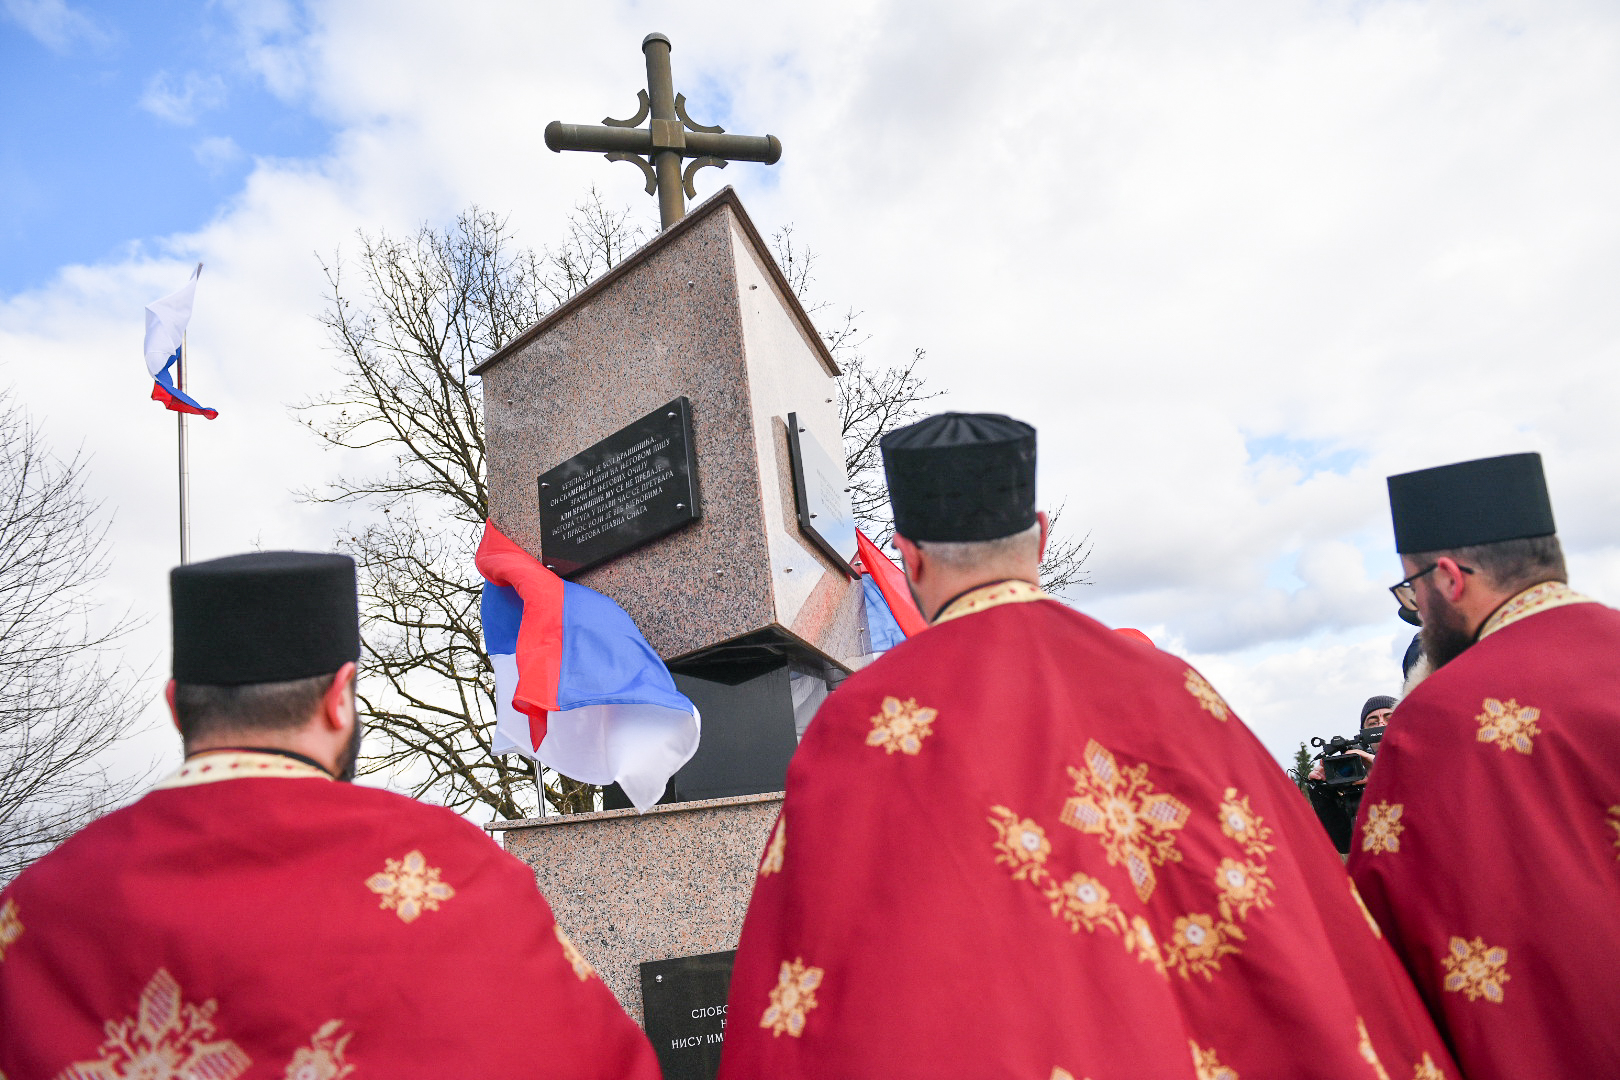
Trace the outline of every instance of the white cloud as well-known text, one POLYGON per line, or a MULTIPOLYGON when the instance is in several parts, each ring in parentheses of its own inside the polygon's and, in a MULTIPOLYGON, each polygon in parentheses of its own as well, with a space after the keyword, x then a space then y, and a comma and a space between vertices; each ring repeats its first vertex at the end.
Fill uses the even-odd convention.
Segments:
MULTIPOLYGON (((1110 624, 1136 625, 1192 656, 1280 756, 1306 735, 1348 729, 1363 698, 1393 689, 1407 635, 1384 588, 1395 577, 1382 477, 1404 469, 1525 448, 1543 451, 1578 587, 1620 601, 1620 490, 1611 481, 1619 410, 1620 148, 1610 136, 1620 93, 1620 12, 1597 0, 1380 3, 1249 0, 931 5, 925 18, 899 2, 535 5, 330 0, 298 15, 283 5, 240 6, 244 64, 339 129, 328 158, 256 164, 241 194, 151 255, 65 272, 46 290, 0 301, 0 357, 30 357, 2 372, 56 401, 62 385, 84 388, 72 411, 51 416, 54 435, 96 449, 99 480, 119 504, 121 586, 162 618, 161 573, 172 557, 172 419, 145 401, 138 352, 141 304, 176 287, 193 255, 207 260, 192 332, 198 393, 223 412, 194 437, 199 554, 222 554, 253 543, 324 546, 343 514, 297 504, 286 492, 353 466, 297 430, 281 409, 333 377, 312 316, 322 304, 314 251, 329 252, 359 227, 406 230, 475 202, 506 212, 530 244, 555 238, 566 210, 590 183, 652 216, 635 170, 543 148, 543 124, 628 114, 644 75, 638 42, 656 28, 673 38, 676 81, 699 120, 716 115, 715 87, 729 94, 728 130, 779 135, 783 162, 700 173, 701 191, 734 183, 764 230, 789 221, 820 254, 820 291, 864 310, 874 355, 898 359, 920 345, 950 407, 1007 411, 1040 427, 1042 495, 1095 538, 1094 585, 1072 599, 1110 624)), ((176 115, 193 115, 206 94, 170 84, 176 115)))
POLYGON ((225 104, 227 87, 220 76, 188 72, 182 77, 177 78, 166 71, 160 71, 149 79, 139 102, 140 107, 161 119, 176 125, 187 126, 193 125, 201 114, 225 104))
POLYGON ((111 36, 98 21, 81 11, 69 7, 64 0, 0 0, 0 11, 51 50, 60 54, 67 54, 79 43, 94 50, 101 49, 111 42, 111 36))
POLYGON ((192 148, 194 157, 211 173, 216 175, 243 158, 243 151, 233 138, 226 136, 211 136, 198 141, 192 148))

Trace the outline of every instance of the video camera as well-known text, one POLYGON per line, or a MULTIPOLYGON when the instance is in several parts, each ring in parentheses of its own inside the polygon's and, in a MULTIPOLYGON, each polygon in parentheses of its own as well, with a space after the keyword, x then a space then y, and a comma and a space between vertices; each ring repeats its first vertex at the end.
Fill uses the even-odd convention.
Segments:
POLYGON ((1335 736, 1327 740, 1312 737, 1311 745, 1322 748, 1321 757, 1324 777, 1322 782, 1333 788, 1349 787, 1366 778, 1369 771, 1369 763, 1359 755, 1349 752, 1353 747, 1375 756, 1384 732, 1382 728, 1372 728, 1349 737, 1335 736))

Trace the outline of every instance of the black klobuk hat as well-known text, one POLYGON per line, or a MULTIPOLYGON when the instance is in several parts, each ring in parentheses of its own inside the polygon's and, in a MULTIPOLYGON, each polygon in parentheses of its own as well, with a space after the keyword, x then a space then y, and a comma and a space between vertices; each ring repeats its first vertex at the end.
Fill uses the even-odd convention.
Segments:
POLYGON ((1032 426, 998 414, 941 413, 885 435, 880 444, 897 534, 916 541, 969 542, 995 539, 1023 531, 1036 522, 1035 484, 1036 434, 1032 426))
POLYGON ((186 684, 237 685, 286 681, 330 673, 359 658, 360 645, 354 560, 342 555, 293 552, 262 552, 227 557, 173 568, 170 579, 173 626, 173 678, 186 684))
POLYGON ((1556 530, 1540 457, 1538 453, 1522 453, 1469 461, 1392 476, 1387 479, 1397 552, 1403 554, 1444 550, 1554 534, 1556 530))

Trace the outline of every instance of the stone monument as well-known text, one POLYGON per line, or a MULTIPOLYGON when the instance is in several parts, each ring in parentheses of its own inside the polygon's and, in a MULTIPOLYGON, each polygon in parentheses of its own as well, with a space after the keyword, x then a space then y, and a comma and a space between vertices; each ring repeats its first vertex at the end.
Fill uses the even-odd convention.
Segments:
POLYGON ((662 233, 478 366, 483 379, 490 513, 504 533, 558 573, 612 597, 629 613, 703 715, 699 753, 672 779, 662 804, 643 816, 626 809, 490 825, 532 866, 560 921, 630 1012, 656 1032, 667 1075, 709 1075, 724 1011, 724 980, 763 849, 797 738, 828 690, 871 657, 862 588, 852 568, 855 531, 842 459, 834 361, 730 187, 688 212, 664 181, 690 192, 691 174, 715 154, 772 161, 781 149, 774 137, 738 138, 690 124, 682 97, 671 95, 668 39, 652 34, 644 43, 651 89, 637 118, 596 129, 554 124, 546 130, 552 149, 607 149, 614 160, 641 151, 665 216, 662 233), (681 156, 702 155, 680 176, 681 156), (632 128, 650 113, 650 129, 632 128))

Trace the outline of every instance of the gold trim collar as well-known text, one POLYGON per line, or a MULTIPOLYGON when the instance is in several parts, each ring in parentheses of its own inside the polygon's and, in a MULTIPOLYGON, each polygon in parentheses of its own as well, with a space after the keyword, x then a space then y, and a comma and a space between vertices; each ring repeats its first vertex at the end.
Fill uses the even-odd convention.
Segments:
POLYGON ((153 790, 173 789, 244 778, 280 778, 291 779, 318 778, 331 781, 332 777, 323 770, 300 761, 279 755, 244 751, 226 751, 217 753, 201 753, 186 761, 177 773, 158 783, 153 790))
POLYGON ((1592 599, 1574 591, 1565 583, 1554 581, 1539 584, 1520 593, 1503 604, 1484 623, 1476 636, 1477 641, 1513 623, 1535 614, 1555 608, 1580 603, 1594 603, 1592 599))
POLYGON ((1028 602, 1052 598, 1037 586, 1019 578, 993 583, 973 589, 951 601, 934 619, 931 625, 938 625, 951 620, 1006 604, 1028 602))

